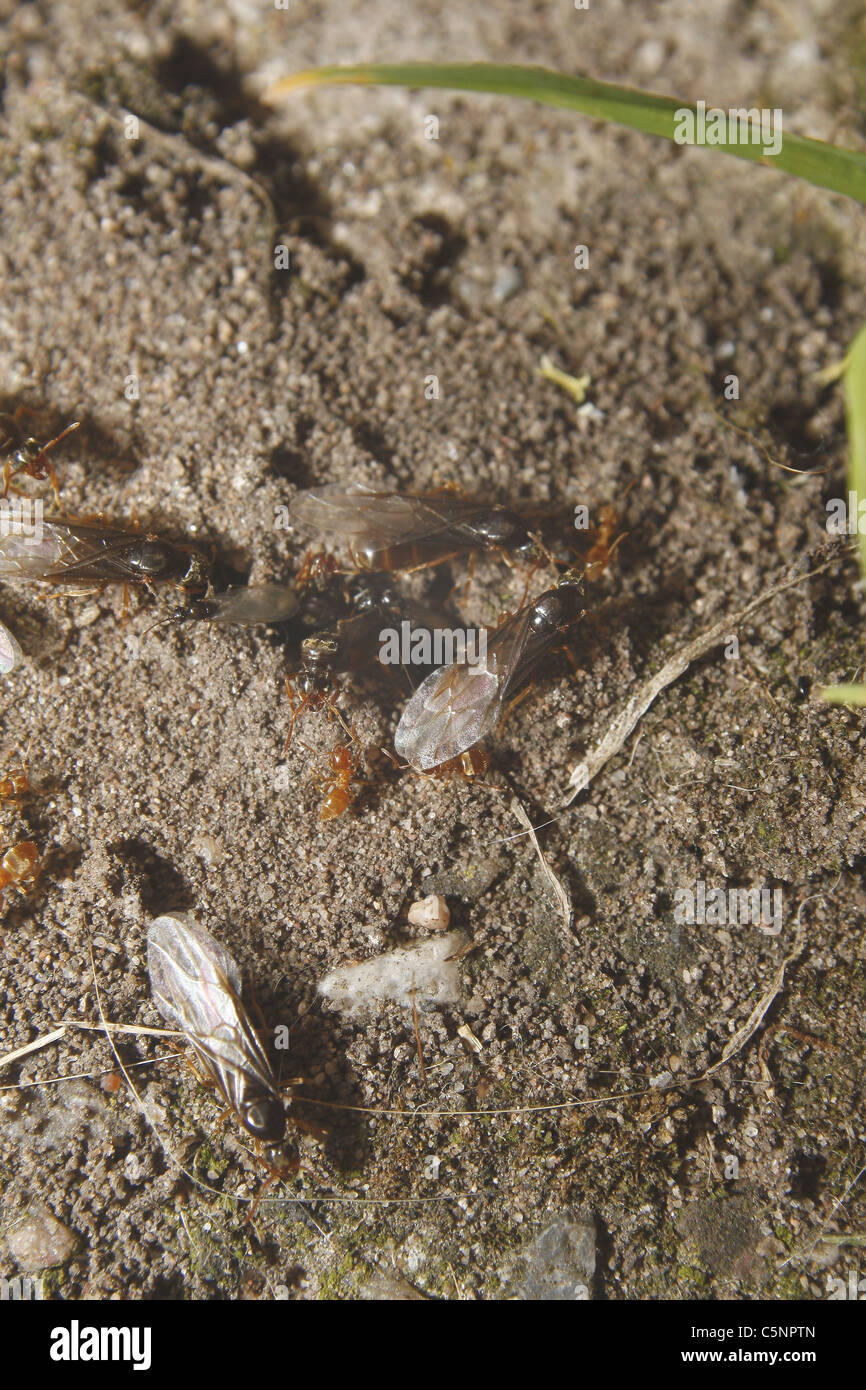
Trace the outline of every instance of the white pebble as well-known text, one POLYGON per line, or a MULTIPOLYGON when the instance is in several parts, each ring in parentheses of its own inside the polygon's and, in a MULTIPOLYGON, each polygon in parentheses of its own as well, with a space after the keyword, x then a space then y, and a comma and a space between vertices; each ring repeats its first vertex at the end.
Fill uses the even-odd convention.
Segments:
POLYGON ((408 1010, 412 1009, 413 997, 418 1008, 455 1003, 459 997, 458 961, 454 958, 466 941, 460 932, 432 938, 411 948, 400 948, 360 963, 335 969, 320 982, 317 991, 340 1012, 350 1017, 376 1010, 384 1001, 393 1001, 408 1010))
POLYGON ((431 928, 435 930, 446 930, 450 924, 451 916, 446 900, 442 896, 435 894, 431 894, 423 899, 413 902, 408 911, 408 920, 412 925, 431 928))

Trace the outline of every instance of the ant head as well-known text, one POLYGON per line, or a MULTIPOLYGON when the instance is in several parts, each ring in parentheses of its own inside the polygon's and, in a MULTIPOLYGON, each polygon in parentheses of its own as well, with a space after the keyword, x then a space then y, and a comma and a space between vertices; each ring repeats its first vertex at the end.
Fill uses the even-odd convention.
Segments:
POLYGON ((194 549, 189 555, 189 561, 187 571, 180 582, 184 589, 207 592, 210 587, 211 567, 205 556, 194 549))
POLYGON ((265 1148, 264 1156, 267 1163, 282 1180, 297 1174, 300 1168, 300 1160, 297 1153, 290 1145, 283 1143, 268 1144, 265 1148))
POLYGON ((330 665, 339 652, 339 638, 335 632, 326 631, 304 639, 301 645, 301 650, 303 666, 310 671, 314 669, 330 665))
POLYGON ((576 587, 583 591, 584 585, 585 574, 584 570, 577 567, 570 567, 559 576, 556 587, 561 588, 572 586, 576 587))

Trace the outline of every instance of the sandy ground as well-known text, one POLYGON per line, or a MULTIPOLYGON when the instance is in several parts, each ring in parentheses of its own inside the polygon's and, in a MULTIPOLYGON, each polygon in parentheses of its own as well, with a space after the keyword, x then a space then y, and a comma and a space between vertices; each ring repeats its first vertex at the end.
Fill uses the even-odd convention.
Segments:
MULTIPOLYGON (((309 713, 284 760, 292 647, 278 633, 159 627, 146 600, 123 623, 118 592, 60 601, 4 584, 0 616, 19 637, 26 660, 4 683, 5 761, 27 748, 33 795, 4 812, 4 844, 32 837, 46 858, 36 891, 5 900, 0 961, 0 1055, 77 1018, 159 1026, 148 992, 143 939, 151 917, 170 906, 193 912, 237 956, 269 1028, 291 1028, 282 1075, 304 1075, 304 1095, 370 1112, 298 1106, 328 1137, 301 1139, 305 1170, 245 1219, 263 1176, 236 1128, 158 1038, 117 1036, 147 1116, 125 1086, 104 1036, 79 1029, 0 1072, 3 1277, 44 1270, 46 1296, 106 1298, 821 1298, 856 1266, 863 1213, 863 714, 822 707, 813 690, 862 666, 863 614, 855 559, 840 545, 827 571, 773 603, 740 632, 738 660, 715 651, 660 697, 625 750, 540 840, 574 908, 568 926, 509 805, 515 793, 536 825, 558 814, 570 770, 640 683, 686 640, 745 603, 825 543, 825 501, 845 492, 841 393, 815 374, 841 357, 864 315, 862 219, 854 204, 769 172, 507 100, 353 89, 301 93, 275 113, 256 99, 271 79, 315 63, 416 57, 531 61, 716 103, 781 105, 792 129, 854 145, 863 30, 834 5, 561 4, 416 5, 76 4, 3 4, 0 407, 38 409, 43 435, 75 418, 83 428, 56 451, 65 509, 138 520, 207 545, 255 581, 295 572, 305 543, 274 523, 299 486, 353 480, 412 490, 457 483, 494 500, 548 509, 564 544, 575 505, 614 506, 627 533, 568 659, 553 659, 497 738, 484 787, 400 775, 376 749, 392 740, 403 692, 387 679, 353 682, 341 702, 368 751, 354 811, 323 826, 317 781, 338 735, 323 714, 309 713), (408 903, 436 889, 473 948, 462 958, 460 1003, 419 1013, 423 1079, 411 1014, 393 1005, 350 1021, 316 999, 327 970, 424 936, 405 921, 408 903), (677 893, 697 885, 780 889, 783 927, 676 921, 677 893), (783 985, 756 1034, 708 1079, 696 1083, 746 1023, 796 945, 783 985), (586 412, 536 371, 542 354, 590 381, 586 412), (573 269, 575 245, 589 247, 589 269, 573 269), (739 400, 724 400, 727 374, 739 377, 739 400)), ((452 598, 467 622, 490 622, 520 602, 527 576, 493 560, 415 579, 420 592, 452 598)))

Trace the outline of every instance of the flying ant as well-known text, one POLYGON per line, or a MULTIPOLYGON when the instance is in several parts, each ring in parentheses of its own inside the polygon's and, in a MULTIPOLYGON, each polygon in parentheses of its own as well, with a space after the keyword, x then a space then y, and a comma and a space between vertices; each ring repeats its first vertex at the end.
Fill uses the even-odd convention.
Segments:
POLYGON ((469 750, 500 723, 508 699, 523 685, 551 647, 583 617, 583 572, 573 569, 563 574, 556 585, 504 621, 487 639, 485 660, 474 664, 454 663, 438 668, 420 684, 404 708, 395 735, 394 748, 415 770, 428 771, 451 761, 469 750))
POLYGON ((12 479, 21 474, 37 480, 50 479, 56 502, 60 507, 59 485, 53 466, 47 458, 48 452, 80 426, 80 421, 71 422, 61 433, 44 445, 31 437, 21 439, 17 416, 23 413, 20 409, 14 415, 0 414, 0 421, 7 421, 11 424, 13 433, 0 443, 0 450, 5 450, 18 441, 17 446, 6 458, 3 469, 3 499, 7 498, 12 479))
POLYGON ((292 709, 292 719, 284 747, 285 752, 291 741, 295 722, 304 710, 326 707, 330 717, 336 716, 346 726, 335 703, 342 686, 338 676, 371 666, 379 649, 379 635, 384 624, 396 625, 407 619, 417 628, 433 628, 438 620, 426 606, 401 594, 391 583, 363 579, 351 586, 351 613, 334 626, 304 639, 301 644, 301 665, 294 678, 286 678, 285 685, 292 709))
POLYGON ((293 617, 298 609, 298 595, 293 587, 273 583, 266 583, 258 585, 242 585, 217 593, 209 593, 202 597, 189 597, 182 603, 175 603, 171 607, 166 621, 181 624, 191 621, 209 621, 220 625, 234 623, 248 625, 282 623, 293 617))
POLYGON ((207 931, 191 919, 168 914, 154 920, 148 932, 148 969, 154 1002, 164 1020, 187 1036, 205 1079, 218 1090, 246 1133, 264 1148, 264 1160, 274 1177, 284 1178, 296 1174, 300 1166, 297 1154, 286 1142, 286 1113, 270 1062, 240 997, 242 985, 240 971, 233 957, 207 931))
POLYGON ((37 535, 27 535, 13 523, 9 533, 0 535, 0 578, 29 580, 64 585, 113 582, 141 584, 148 588, 157 583, 173 583, 186 595, 205 595, 209 588, 211 563, 204 553, 192 546, 171 543, 152 533, 142 533, 97 522, 68 519, 42 521, 37 535))
POLYGON ((422 569, 446 561, 465 551, 490 550, 512 553, 533 561, 544 553, 539 541, 528 530, 520 516, 505 508, 450 494, 401 494, 355 486, 328 485, 298 493, 289 508, 294 524, 345 543, 351 560, 358 571, 422 569))

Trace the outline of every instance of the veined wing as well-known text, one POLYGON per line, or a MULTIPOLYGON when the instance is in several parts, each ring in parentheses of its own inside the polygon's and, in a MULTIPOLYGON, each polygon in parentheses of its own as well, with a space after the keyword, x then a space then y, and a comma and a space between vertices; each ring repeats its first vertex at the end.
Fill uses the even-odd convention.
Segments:
POLYGON ((202 601, 202 606, 208 610, 203 616, 206 620, 218 623, 238 623, 242 624, 279 623, 293 617, 300 604, 296 592, 292 587, 273 583, 259 585, 241 586, 213 595, 202 601))
POLYGON ((427 771, 458 756, 472 747, 498 724, 506 697, 519 673, 520 657, 531 631, 532 604, 505 621, 488 640, 484 660, 471 664, 453 664, 437 669, 421 683, 405 706, 395 734, 395 750, 419 771, 427 771))
POLYGON ((154 1002, 165 1020, 187 1034, 197 1053, 209 1068, 229 1102, 238 1110, 251 1089, 275 1094, 276 1090, 272 1069, 240 999, 241 981, 239 969, 230 954, 203 928, 191 919, 166 914, 153 921, 148 933, 148 966, 154 1002))
POLYGON ((4 624, 0 621, 0 674, 7 675, 23 660, 21 649, 14 635, 4 624))
MULTIPOLYGON (((371 490, 359 484, 346 488, 337 485, 327 485, 298 494, 289 508, 294 523, 329 537, 346 541, 360 548, 366 546, 378 548, 421 541, 454 528, 472 527, 473 522, 489 513, 490 505, 444 493, 440 496, 427 496, 371 490)), ((472 544, 468 534, 464 544, 472 544)))
POLYGON ((7 578, 47 579, 72 577, 95 562, 103 564, 113 551, 143 540, 144 536, 117 528, 82 522, 43 521, 32 528, 34 534, 26 534, 30 527, 14 527, 5 535, 0 535, 0 576, 7 578))

